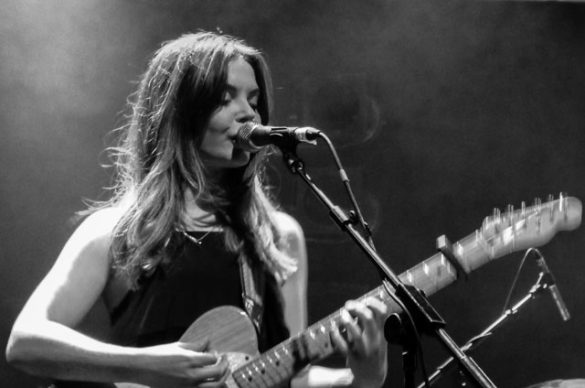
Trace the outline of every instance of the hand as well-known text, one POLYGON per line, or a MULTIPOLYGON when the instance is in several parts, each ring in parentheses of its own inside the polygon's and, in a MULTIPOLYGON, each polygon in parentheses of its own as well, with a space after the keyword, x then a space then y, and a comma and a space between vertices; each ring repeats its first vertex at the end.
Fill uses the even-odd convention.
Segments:
POLYGON ((371 297, 362 302, 349 300, 341 311, 341 320, 338 328, 332 330, 331 335, 332 343, 339 352, 346 356, 348 364, 354 375, 353 387, 380 387, 385 381, 387 370, 387 343, 384 336, 384 325, 388 310, 386 305, 379 299, 371 297))
POLYGON ((208 343, 194 343, 176 342, 174 343, 143 348, 141 353, 145 358, 146 362, 142 365, 141 377, 139 383, 154 387, 168 388, 173 387, 196 387, 207 388, 224 387, 230 372, 227 357, 206 352, 208 343))

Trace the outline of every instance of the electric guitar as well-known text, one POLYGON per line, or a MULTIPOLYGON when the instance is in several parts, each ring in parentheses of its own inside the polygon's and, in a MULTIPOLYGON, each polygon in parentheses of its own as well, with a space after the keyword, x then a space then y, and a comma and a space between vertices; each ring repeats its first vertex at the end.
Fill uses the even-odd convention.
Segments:
MULTIPOLYGON (((192 342, 208 339, 210 350, 226 354, 229 362, 231 374, 226 384, 230 388, 278 387, 287 383, 297 372, 310 363, 325 358, 334 352, 330 339, 331 326, 340 323, 340 310, 312 325, 303 332, 285 341, 262 354, 258 354, 256 333, 253 325, 244 312, 233 306, 222 306, 209 311, 195 321, 181 337, 181 341, 192 342)), ((469 273, 493 260, 517 251, 546 244, 559 231, 575 230, 581 224, 582 204, 576 197, 562 197, 558 199, 513 211, 502 214, 495 212, 493 216, 487 217, 479 229, 452 245, 456 263, 442 253, 438 253, 398 276, 404 283, 415 287, 430 295, 456 281, 459 272, 469 273)), ((389 314, 399 312, 400 308, 382 285, 357 299, 361 300, 375 295, 389 306, 389 314)), ((116 383, 99 387, 135 388, 147 388, 133 383, 116 383)))

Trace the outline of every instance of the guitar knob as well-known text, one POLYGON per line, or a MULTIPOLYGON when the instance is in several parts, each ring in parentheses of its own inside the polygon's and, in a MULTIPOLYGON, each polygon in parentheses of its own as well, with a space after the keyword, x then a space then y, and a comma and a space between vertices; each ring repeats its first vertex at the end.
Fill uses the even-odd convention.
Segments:
POLYGON ((550 221, 553 221, 554 217, 554 213, 555 209, 554 204, 554 196, 551 194, 549 194, 547 198, 547 205, 549 208, 549 213, 550 221))
POLYGON ((541 205, 542 205, 542 201, 539 197, 535 197, 533 203, 535 210, 540 211, 541 205))
POLYGON ((536 224, 538 232, 540 232, 542 217, 542 202, 540 198, 539 197, 535 197, 533 202, 534 206, 533 207, 536 212, 535 219, 532 221, 536 223, 536 224))
POLYGON ((567 193, 563 192, 560 192, 559 195, 559 211, 564 213, 566 211, 567 203, 567 193))
POLYGON ((501 213, 499 208, 494 208, 492 214, 493 218, 495 219, 499 219, 501 217, 501 213))
POLYGON ((510 204, 508 204, 506 208, 506 218, 508 221, 508 225, 512 226, 514 219, 514 206, 510 204))
POLYGON ((494 224, 494 228, 496 232, 499 232, 500 228, 501 220, 501 213, 499 208, 494 208, 492 213, 492 217, 494 224))

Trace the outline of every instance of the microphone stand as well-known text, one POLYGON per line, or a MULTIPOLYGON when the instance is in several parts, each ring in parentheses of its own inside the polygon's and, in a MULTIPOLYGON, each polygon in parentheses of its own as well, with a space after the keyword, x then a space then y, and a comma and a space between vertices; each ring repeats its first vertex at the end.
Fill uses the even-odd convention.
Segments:
MULTIPOLYGON (((493 334, 494 330, 507 321, 511 316, 516 315, 525 304, 543 292, 550 286, 551 282, 547 277, 544 272, 540 272, 539 276, 536 282, 525 296, 513 306, 505 311, 502 315, 479 334, 470 339, 466 344, 461 347, 461 350, 467 353, 475 348, 493 334)), ((453 366, 454 358, 451 357, 442 363, 429 377, 429 382, 433 384, 445 373, 453 366)), ((424 388, 426 384, 422 383, 416 388, 424 388)))
POLYGON ((462 351, 444 329, 445 322, 434 309, 423 294, 414 287, 403 284, 398 277, 386 264, 376 252, 356 230, 353 226, 350 218, 319 189, 305 172, 304 163, 296 154, 296 142, 279 144, 286 165, 293 174, 297 174, 307 185, 329 211, 329 215, 342 230, 349 234, 352 239, 367 256, 379 271, 383 284, 389 295, 395 295, 413 317, 416 328, 421 328, 423 332, 434 335, 444 346, 454 359, 458 361, 461 366, 462 370, 475 386, 485 388, 495 388, 496 386, 474 361, 462 351))

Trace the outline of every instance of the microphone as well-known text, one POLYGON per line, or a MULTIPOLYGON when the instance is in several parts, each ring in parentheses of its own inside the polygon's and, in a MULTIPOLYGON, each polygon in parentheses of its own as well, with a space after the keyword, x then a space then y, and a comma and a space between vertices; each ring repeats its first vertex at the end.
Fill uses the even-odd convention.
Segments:
POLYGON ((280 147, 291 146, 301 143, 309 143, 315 145, 318 137, 321 131, 311 127, 288 127, 266 126, 253 122, 247 122, 239 128, 235 136, 234 141, 236 147, 251 152, 258 152, 264 147, 270 145, 275 145, 280 147))
POLYGON ((570 319, 570 314, 560 293, 556 284, 556 282, 544 258, 540 252, 536 249, 532 250, 538 255, 537 264, 545 276, 545 280, 547 284, 547 287, 550 291, 553 299, 564 322, 570 319))

